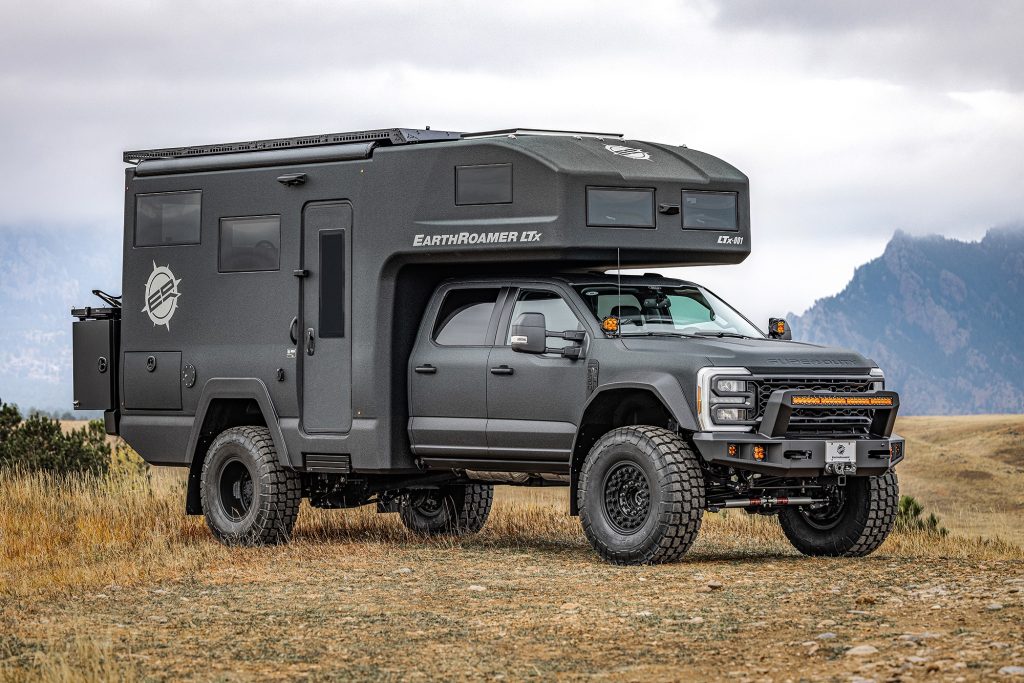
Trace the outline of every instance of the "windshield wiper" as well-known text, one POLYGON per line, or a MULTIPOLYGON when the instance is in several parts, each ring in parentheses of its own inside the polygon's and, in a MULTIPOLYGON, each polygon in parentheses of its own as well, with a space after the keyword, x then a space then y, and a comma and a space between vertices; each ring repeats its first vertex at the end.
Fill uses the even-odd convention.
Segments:
POLYGON ((695 336, 692 334, 677 332, 665 332, 643 331, 636 333, 620 333, 622 337, 656 336, 670 337, 679 338, 679 337, 690 338, 695 336))
POLYGON ((752 337, 733 332, 717 331, 700 331, 695 334, 701 336, 711 336, 719 338, 725 337, 729 337, 745 339, 755 339, 752 337))

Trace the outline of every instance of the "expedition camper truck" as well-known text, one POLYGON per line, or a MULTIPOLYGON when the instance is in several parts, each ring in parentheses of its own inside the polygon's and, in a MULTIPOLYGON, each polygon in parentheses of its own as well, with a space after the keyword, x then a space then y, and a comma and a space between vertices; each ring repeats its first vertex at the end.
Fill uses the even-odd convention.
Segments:
POLYGON ((611 269, 742 263, 751 250, 747 176, 719 158, 691 149, 600 134, 524 130, 471 134, 390 128, 386 130, 126 153, 122 298, 98 292, 107 305, 74 310, 75 407, 104 411, 107 432, 120 435, 149 463, 189 468, 186 513, 204 514, 212 534, 229 545, 287 541, 302 497, 318 508, 342 508, 371 504, 424 534, 476 532, 486 523, 495 484, 570 486, 570 506, 596 551, 608 561, 627 564, 675 561, 692 545, 704 512, 732 508, 777 516, 791 543, 808 555, 863 555, 877 548, 891 529, 897 506, 895 464, 903 458, 903 440, 891 434, 899 402, 873 361, 855 353, 793 342, 784 320, 772 318, 767 335, 704 286, 657 275, 605 275, 611 269))

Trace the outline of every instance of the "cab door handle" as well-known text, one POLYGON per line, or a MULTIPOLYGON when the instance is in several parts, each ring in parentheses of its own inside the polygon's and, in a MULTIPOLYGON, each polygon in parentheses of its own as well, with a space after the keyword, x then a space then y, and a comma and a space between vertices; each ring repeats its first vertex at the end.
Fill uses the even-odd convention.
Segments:
POLYGON ((500 375, 514 375, 514 369, 506 365, 500 365, 502 366, 494 367, 490 368, 491 374, 500 375))
POLYGON ((425 364, 414 368, 414 372, 422 374, 436 374, 437 368, 430 364, 425 364))

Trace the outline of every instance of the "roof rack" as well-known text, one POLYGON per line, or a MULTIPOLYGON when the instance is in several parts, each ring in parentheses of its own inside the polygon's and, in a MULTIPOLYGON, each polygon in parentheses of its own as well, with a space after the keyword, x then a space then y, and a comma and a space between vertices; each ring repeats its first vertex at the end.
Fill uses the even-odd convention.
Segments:
POLYGON ((129 151, 123 153, 123 162, 135 164, 148 159, 168 159, 269 150, 331 145, 359 142, 374 142, 385 145, 399 145, 460 139, 463 135, 458 132, 402 128, 390 128, 373 130, 240 142, 195 146, 129 151))
POLYGON ((602 139, 606 138, 623 139, 623 134, 617 133, 586 132, 563 130, 518 128, 520 129, 506 129, 462 134, 462 138, 467 139, 493 137, 513 137, 518 135, 527 136, 557 136, 602 139))

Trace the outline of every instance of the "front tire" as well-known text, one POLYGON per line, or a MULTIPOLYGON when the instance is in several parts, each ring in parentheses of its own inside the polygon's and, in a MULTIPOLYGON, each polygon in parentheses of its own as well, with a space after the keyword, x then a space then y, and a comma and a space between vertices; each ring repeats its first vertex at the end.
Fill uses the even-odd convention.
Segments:
POLYGON ((623 565, 653 564, 676 561, 684 555, 697 537, 705 505, 704 479, 697 455, 679 435, 666 429, 652 426, 629 426, 612 430, 599 439, 586 458, 580 472, 578 491, 578 505, 584 532, 595 551, 608 562, 623 565))
POLYGON ((201 492, 202 508, 208 528, 217 539, 227 545, 259 546, 286 542, 290 537, 298 512, 301 495, 301 482, 298 474, 281 466, 269 431, 266 427, 244 426, 224 430, 210 445, 203 466, 201 477, 201 492))
POLYGON ((462 485, 452 485, 434 489, 414 490, 404 496, 399 509, 400 519, 407 528, 416 533, 427 535, 461 535, 480 532, 486 522, 493 502, 493 484, 473 483, 462 485))
POLYGON ((833 500, 823 508, 816 510, 805 507, 784 507, 779 510, 779 521, 785 534, 793 546, 802 553, 809 556, 858 557, 865 556, 876 550, 888 536, 892 529, 898 512, 899 488, 896 472, 889 472, 884 475, 875 477, 855 477, 848 479, 845 487, 835 490, 833 500))

